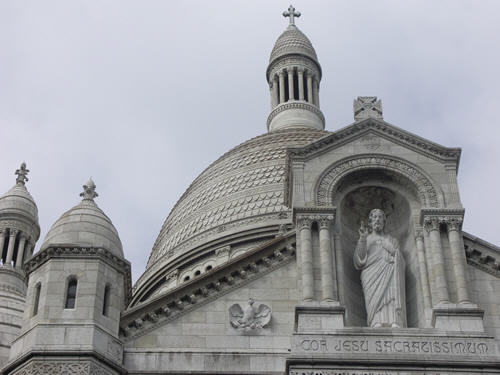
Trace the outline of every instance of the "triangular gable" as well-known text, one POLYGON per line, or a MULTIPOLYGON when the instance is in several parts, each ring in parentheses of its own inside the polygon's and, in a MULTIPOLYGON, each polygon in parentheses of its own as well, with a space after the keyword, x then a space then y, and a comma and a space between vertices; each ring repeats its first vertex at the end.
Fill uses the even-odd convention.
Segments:
POLYGON ((197 308, 245 285, 268 273, 289 263, 295 259, 295 231, 290 231, 258 247, 217 267, 195 279, 182 284, 162 295, 151 299, 142 304, 125 311, 122 315, 120 323, 120 334, 123 340, 127 341, 143 335, 197 308))
POLYGON ((326 136, 303 147, 296 147, 288 149, 290 159, 297 160, 306 160, 312 158, 316 155, 331 149, 336 148, 360 138, 370 133, 379 136, 429 157, 444 162, 455 162, 458 168, 461 152, 461 148, 448 148, 432 142, 381 120, 369 118, 361 121, 356 122, 326 136))
POLYGON ((471 265, 484 271, 500 279, 500 247, 496 246, 470 234, 465 232, 462 232, 467 261, 471 265))

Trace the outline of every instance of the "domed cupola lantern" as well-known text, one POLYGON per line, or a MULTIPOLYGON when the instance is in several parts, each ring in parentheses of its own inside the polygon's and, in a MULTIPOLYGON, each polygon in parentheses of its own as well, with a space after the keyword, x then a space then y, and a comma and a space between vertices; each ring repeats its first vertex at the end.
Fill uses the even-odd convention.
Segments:
POLYGON ((315 50, 306 35, 299 30, 295 24, 295 18, 301 15, 291 4, 287 11, 282 15, 289 18, 289 26, 278 38, 271 53, 269 64, 266 73, 266 77, 270 87, 271 101, 271 112, 266 123, 269 131, 288 128, 309 128, 324 130, 325 124, 324 116, 320 110, 319 97, 319 85, 321 78, 321 68, 315 50))

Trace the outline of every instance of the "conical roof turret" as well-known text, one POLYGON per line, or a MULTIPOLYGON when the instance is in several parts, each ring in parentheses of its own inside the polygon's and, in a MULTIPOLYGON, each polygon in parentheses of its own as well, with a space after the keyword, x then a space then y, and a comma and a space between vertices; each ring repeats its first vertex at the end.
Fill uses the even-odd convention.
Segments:
POLYGON ((83 198, 81 202, 62 215, 52 226, 47 234, 41 247, 41 250, 51 247, 85 247, 102 248, 110 251, 113 255, 123 258, 124 256, 121 242, 117 231, 109 218, 97 205, 94 200, 98 195, 95 190, 96 186, 91 178, 83 187, 84 191, 79 195, 83 198))

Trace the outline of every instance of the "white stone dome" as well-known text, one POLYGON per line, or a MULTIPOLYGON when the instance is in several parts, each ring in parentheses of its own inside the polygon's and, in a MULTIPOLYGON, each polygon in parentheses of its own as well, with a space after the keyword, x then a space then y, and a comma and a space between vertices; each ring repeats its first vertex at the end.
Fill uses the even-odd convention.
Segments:
POLYGON ((38 225, 38 209, 33 198, 26 188, 24 184, 20 184, 18 183, 6 193, 0 197, 0 217, 5 216, 19 216, 33 223, 38 225))
POLYGON ((279 58, 288 55, 300 55, 308 57, 319 65, 319 64, 316 52, 307 36, 294 25, 289 25, 287 29, 279 36, 272 50, 270 57, 270 65, 279 58))
POLYGON ((92 188, 93 182, 90 180, 84 187, 86 191, 80 195, 85 197, 80 203, 62 215, 52 226, 47 234, 41 247, 41 250, 51 247, 85 247, 104 248, 120 258, 124 258, 122 245, 117 231, 109 218, 97 205, 93 199, 97 195, 92 188))
POLYGON ((217 160, 196 178, 176 204, 165 221, 153 247, 146 270, 137 283, 137 287, 144 283, 152 274, 163 268, 176 259, 191 252, 199 245, 226 236, 233 231, 242 231, 250 227, 267 226, 270 222, 278 220, 291 221, 291 212, 285 201, 286 159, 286 147, 306 145, 328 134, 330 132, 305 128, 299 129, 280 130, 262 135, 249 140, 232 149, 217 160))

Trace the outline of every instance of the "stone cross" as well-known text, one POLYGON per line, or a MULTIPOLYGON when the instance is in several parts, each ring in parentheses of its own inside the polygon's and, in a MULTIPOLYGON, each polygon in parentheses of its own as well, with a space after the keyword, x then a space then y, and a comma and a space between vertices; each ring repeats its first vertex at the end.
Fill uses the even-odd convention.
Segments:
POLYGON ((79 195, 85 200, 92 200, 99 195, 95 192, 96 186, 91 177, 85 186, 84 184, 83 187, 84 191, 79 195))
POLYGON ((353 102, 354 117, 355 121, 359 121, 363 120, 367 118, 373 118, 383 120, 382 111, 382 105, 381 100, 377 100, 377 97, 373 96, 363 96, 358 98, 353 102))
POLYGON ((300 17, 301 15, 301 13, 300 12, 296 12, 294 7, 292 6, 294 5, 290 5, 288 9, 288 11, 283 12, 283 16, 285 17, 289 17, 290 19, 290 25, 295 25, 295 22, 294 17, 300 17))
POLYGON ((25 181, 28 181, 28 178, 26 177, 30 170, 26 169, 26 164, 27 163, 23 162, 20 167, 20 168, 15 171, 16 176, 17 174, 16 183, 20 185, 25 185, 25 181))

